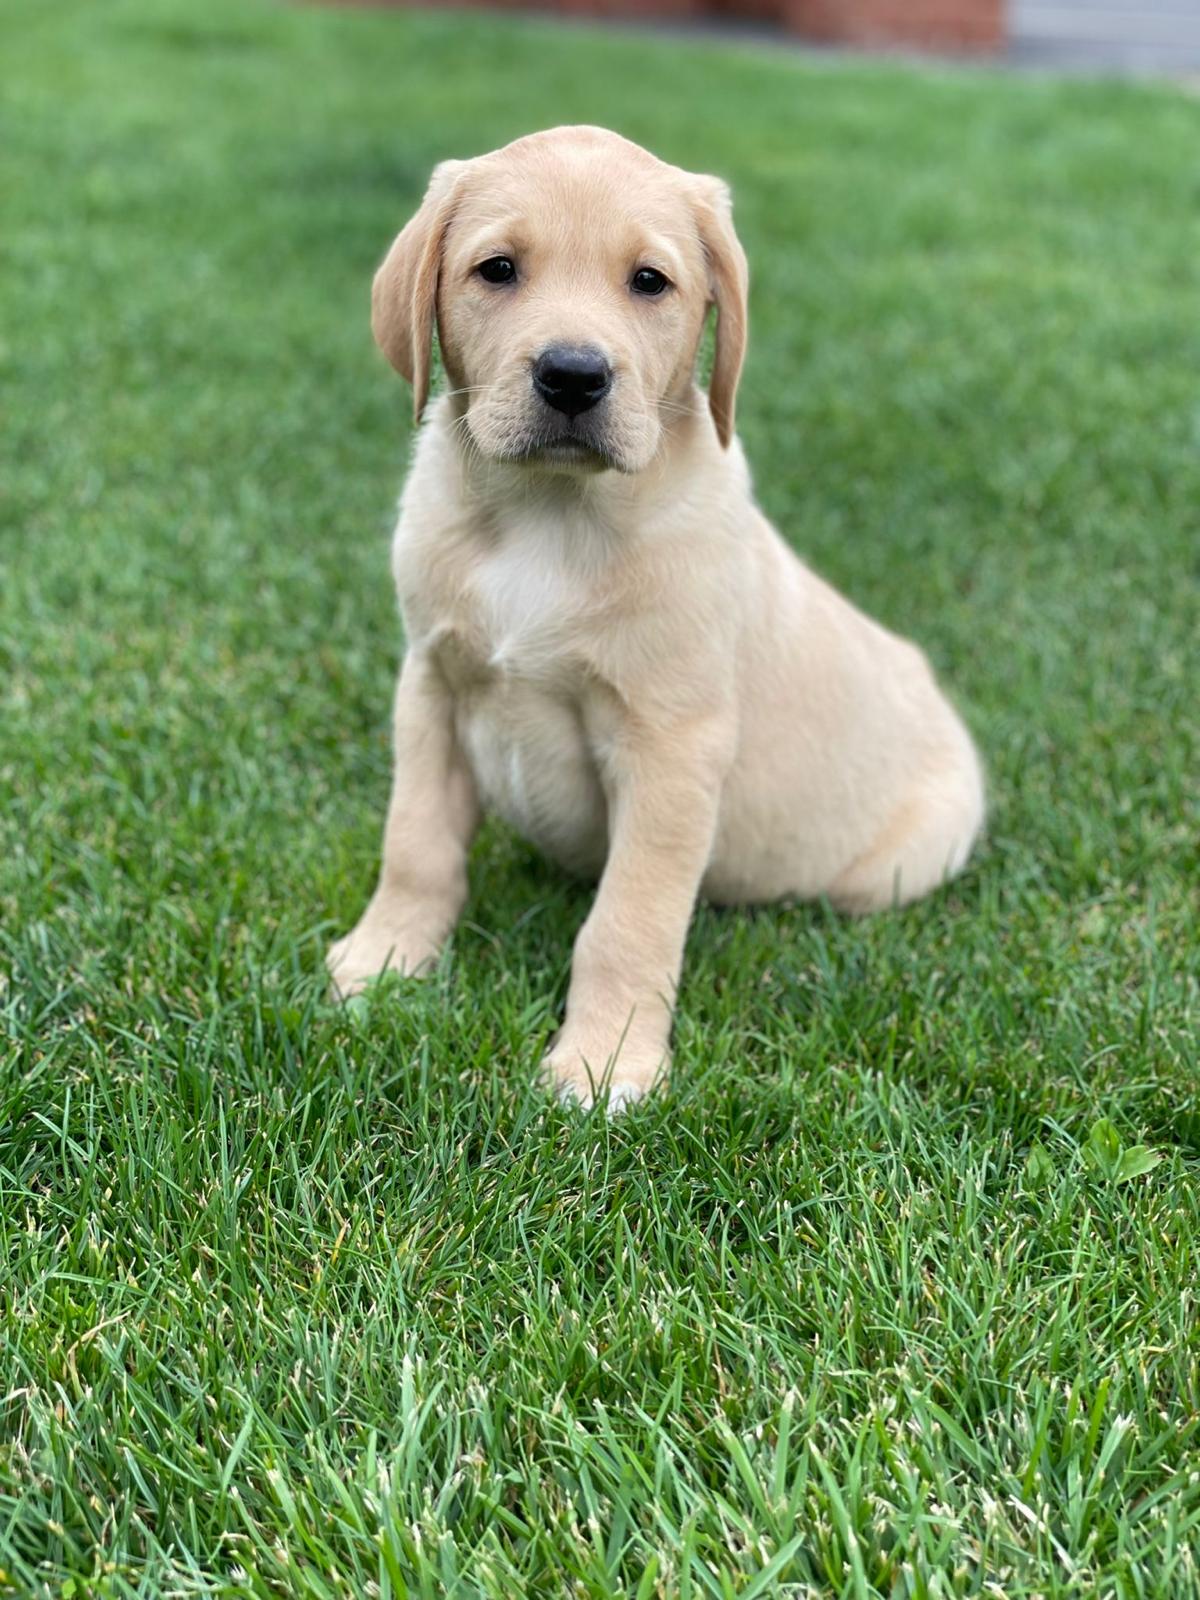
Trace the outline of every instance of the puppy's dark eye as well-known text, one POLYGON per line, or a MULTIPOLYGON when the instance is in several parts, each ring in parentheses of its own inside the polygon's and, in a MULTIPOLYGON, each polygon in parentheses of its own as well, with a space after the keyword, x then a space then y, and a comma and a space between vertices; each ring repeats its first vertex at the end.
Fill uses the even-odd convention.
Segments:
POLYGON ((669 287, 669 281, 664 274, 653 268, 644 267, 635 272, 631 280, 631 287, 639 294, 649 296, 659 296, 669 287))
POLYGON ((503 256, 495 256, 484 261, 476 268, 479 275, 486 283, 499 285, 511 282, 516 278, 516 266, 510 258, 503 256))

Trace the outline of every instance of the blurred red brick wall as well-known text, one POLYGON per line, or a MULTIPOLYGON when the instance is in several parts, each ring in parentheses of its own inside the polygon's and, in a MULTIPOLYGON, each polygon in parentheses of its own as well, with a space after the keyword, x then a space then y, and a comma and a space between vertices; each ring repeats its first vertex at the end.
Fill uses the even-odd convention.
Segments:
POLYGON ((781 19, 794 32, 817 40, 869 45, 908 45, 950 49, 993 50, 1004 44, 1004 0, 783 0, 779 8, 781 19))
MULTIPOLYGON (((548 10, 570 15, 633 18, 702 19, 737 18, 779 23, 797 36, 828 43, 976 51, 998 50, 1005 42, 1005 0, 465 0, 471 4, 509 10, 548 10)), ((453 5, 457 0, 389 0, 393 3, 453 5)))

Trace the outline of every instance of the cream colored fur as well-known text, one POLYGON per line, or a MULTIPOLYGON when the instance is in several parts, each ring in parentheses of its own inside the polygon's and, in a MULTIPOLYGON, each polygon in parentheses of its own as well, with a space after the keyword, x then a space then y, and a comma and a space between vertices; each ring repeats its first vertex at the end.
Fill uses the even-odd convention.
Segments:
POLYGON ((395 703, 395 776, 378 887, 357 927, 329 951, 335 987, 348 995, 387 967, 416 974, 436 958, 465 901, 467 851, 483 810, 495 810, 564 867, 600 878, 594 905, 576 940, 565 1020, 544 1064, 559 1089, 588 1103, 603 1086, 615 1106, 645 1093, 664 1073, 685 935, 698 893, 722 903, 824 895, 845 911, 868 912, 925 895, 963 867, 984 815, 980 766, 966 729, 940 691, 921 652, 860 613, 796 558, 756 507, 732 415, 745 341, 746 272, 723 184, 681 172, 605 130, 569 127, 531 136, 479 160, 440 166, 421 210, 400 236, 376 278, 373 319, 378 340, 424 406, 435 318, 450 385, 421 430, 396 529, 393 566, 408 642, 395 703), (544 440, 561 423, 531 387, 530 365, 546 344, 561 341, 601 348, 615 372, 612 393, 558 444, 544 440), (717 348, 708 404, 695 386, 694 365, 707 310, 717 305, 717 348), (518 281, 499 288, 480 279, 478 264, 500 254, 516 262, 518 281), (644 265, 665 273, 672 286, 654 299, 633 293, 630 279, 644 265))

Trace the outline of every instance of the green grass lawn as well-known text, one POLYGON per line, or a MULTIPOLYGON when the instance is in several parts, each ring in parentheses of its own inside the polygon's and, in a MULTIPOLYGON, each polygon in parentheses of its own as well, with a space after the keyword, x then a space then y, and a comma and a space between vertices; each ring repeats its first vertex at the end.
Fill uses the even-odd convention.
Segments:
POLYGON ((1200 1085, 1197 1081, 1200 551, 1200 102, 1177 90, 840 61, 504 20, 234 3, 3 0, 0 346, 4 512, 0 556, 0 1592, 23 1596, 929 1596, 1200 1595, 1200 1085), (739 415, 762 501, 802 552, 862 605, 925 645, 984 748, 993 792, 988 841, 960 883, 908 912, 850 923, 817 906, 697 915, 689 946, 671 1095, 612 1123, 548 1105, 535 1080, 588 896, 494 824, 475 849, 471 906, 440 974, 345 1009, 326 1002, 320 955, 370 891, 389 776, 388 703, 400 644, 388 574, 389 513, 404 470, 409 396, 370 344, 368 279, 434 163, 564 119, 607 122, 682 164, 728 176, 753 269, 752 350, 739 415))

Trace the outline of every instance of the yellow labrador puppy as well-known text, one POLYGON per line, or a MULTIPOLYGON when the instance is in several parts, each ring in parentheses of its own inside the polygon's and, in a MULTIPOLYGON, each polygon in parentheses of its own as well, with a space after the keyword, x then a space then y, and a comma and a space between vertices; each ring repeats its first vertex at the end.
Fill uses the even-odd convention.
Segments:
POLYGON ((378 886, 358 925, 328 955, 335 988, 348 995, 386 968, 415 974, 435 959, 465 903, 467 851, 483 810, 495 810, 565 868, 600 877, 597 896, 575 944, 565 1020, 545 1063, 560 1091, 587 1104, 603 1089, 614 1107, 644 1094, 666 1070, 673 1003, 689 919, 698 893, 720 903, 824 896, 855 913, 911 901, 961 869, 982 822, 983 792, 977 754, 919 650, 865 617, 799 561, 758 510, 734 427, 735 398, 747 337, 747 270, 722 181, 681 171, 609 131, 578 126, 538 133, 478 159, 439 165, 420 210, 394 242, 373 283, 373 330, 425 410, 435 321, 450 389, 430 407, 401 503, 392 563, 408 642, 394 707, 395 773, 378 886), (694 368, 707 312, 716 305, 715 359, 706 403, 694 368))

